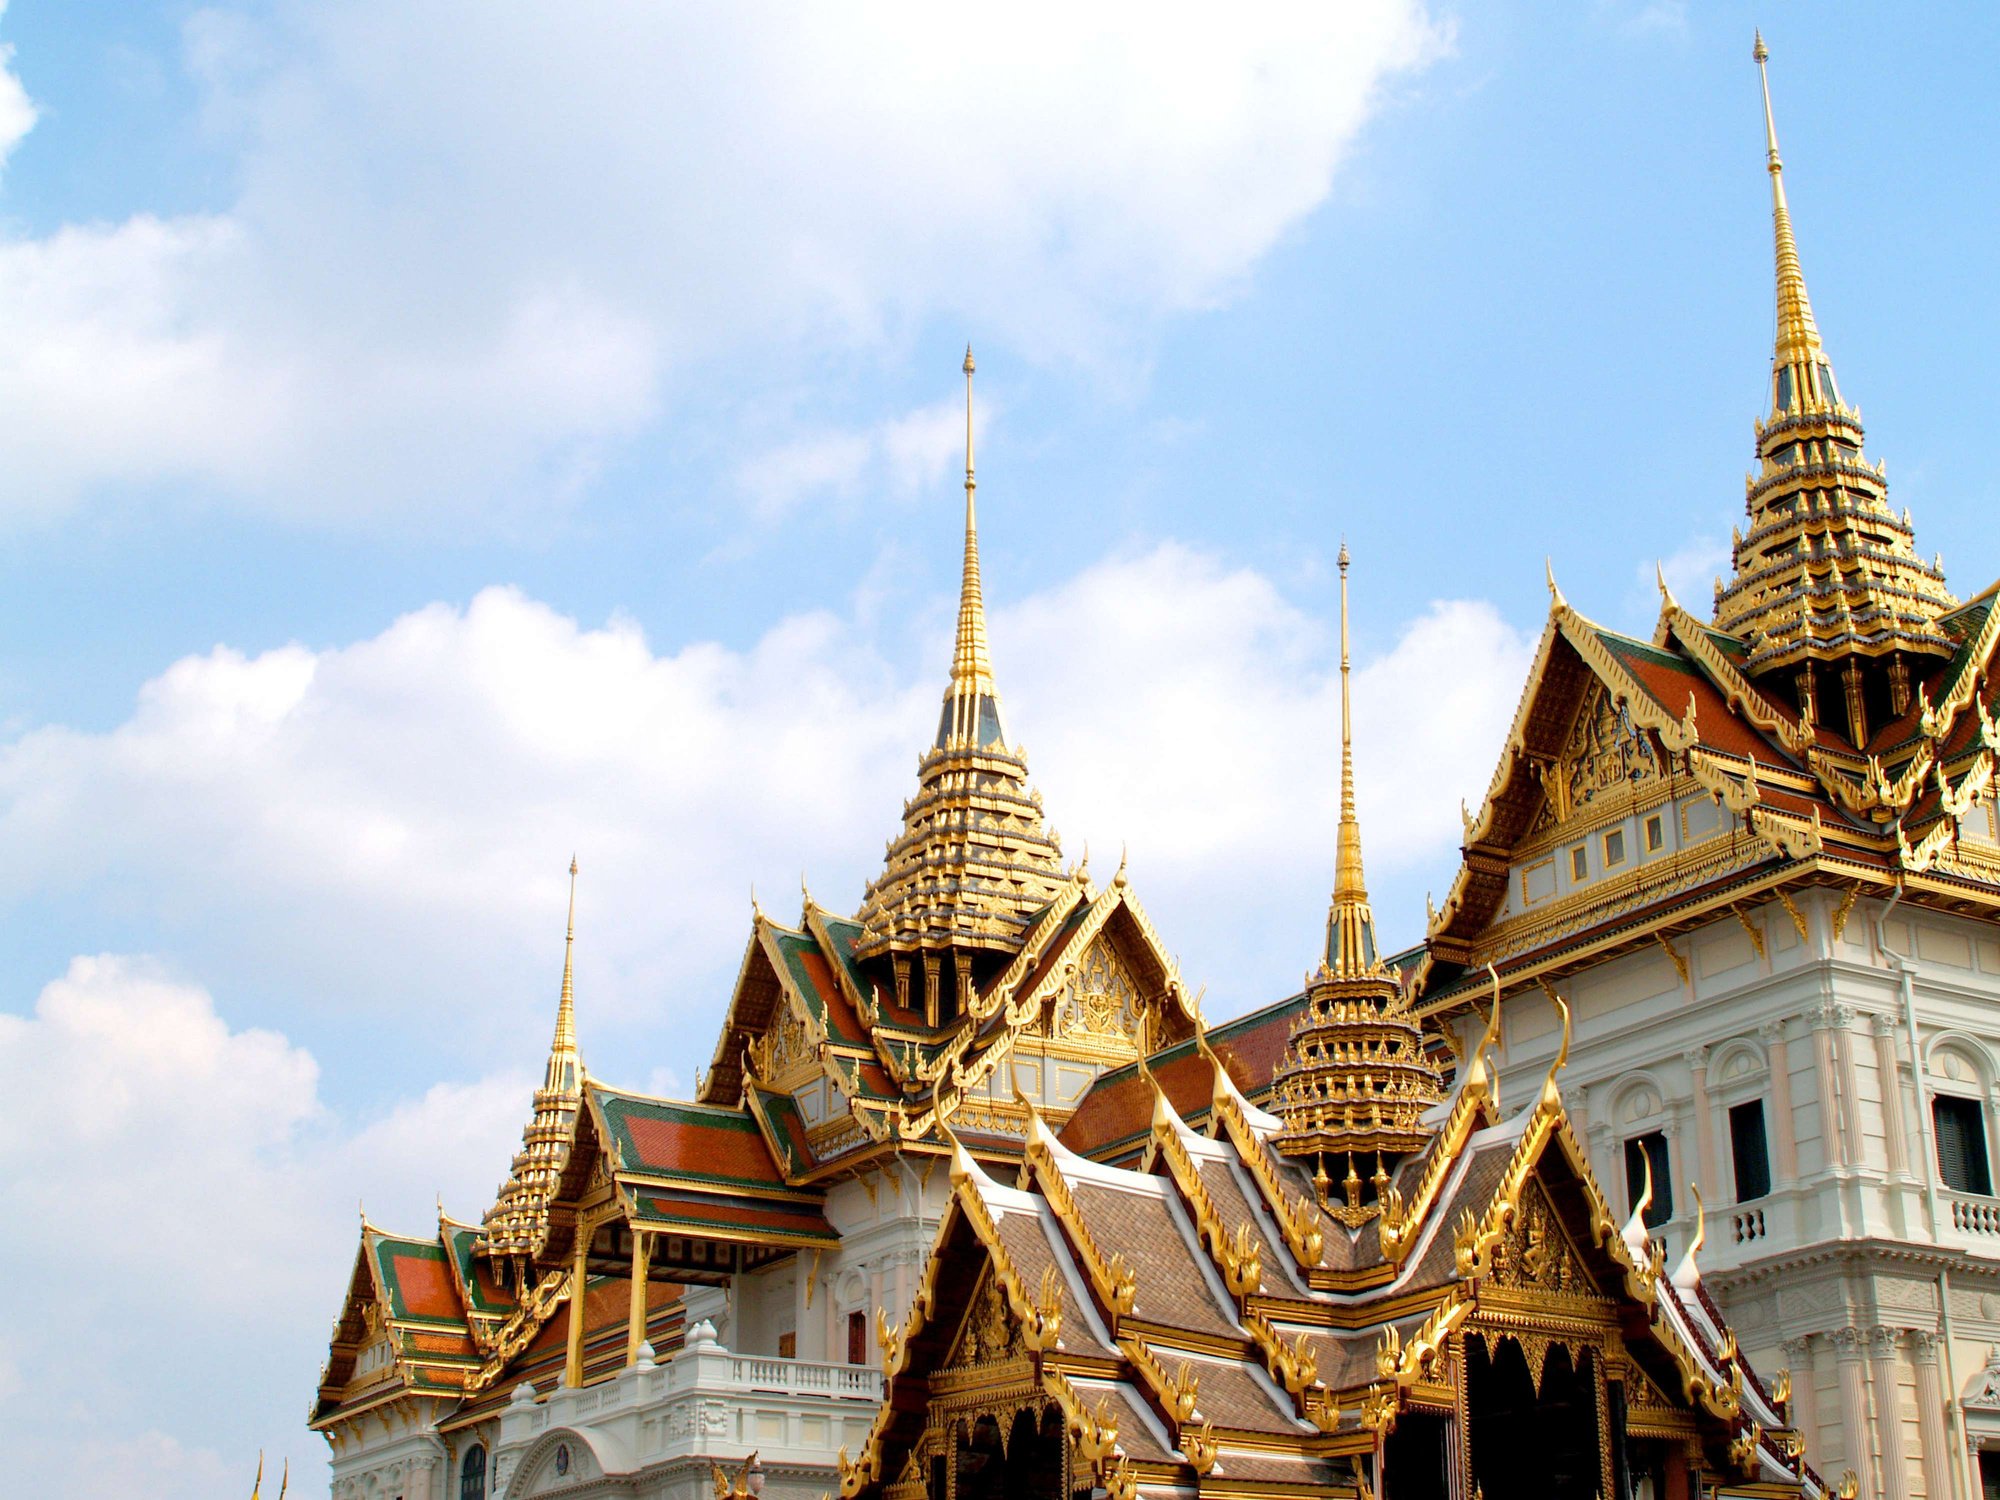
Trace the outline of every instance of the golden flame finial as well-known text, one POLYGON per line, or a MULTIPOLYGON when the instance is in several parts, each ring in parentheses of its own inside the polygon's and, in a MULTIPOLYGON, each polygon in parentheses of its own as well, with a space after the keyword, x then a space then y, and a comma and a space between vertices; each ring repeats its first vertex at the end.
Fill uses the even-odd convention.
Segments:
POLYGON ((1365 886, 1360 833, 1355 801, 1352 751, 1348 590, 1349 553, 1343 540, 1337 559, 1340 576, 1340 613, 1341 747, 1340 800, 1334 892, 1328 921, 1326 961, 1336 978, 1350 978, 1374 971, 1377 962, 1372 915, 1365 886))

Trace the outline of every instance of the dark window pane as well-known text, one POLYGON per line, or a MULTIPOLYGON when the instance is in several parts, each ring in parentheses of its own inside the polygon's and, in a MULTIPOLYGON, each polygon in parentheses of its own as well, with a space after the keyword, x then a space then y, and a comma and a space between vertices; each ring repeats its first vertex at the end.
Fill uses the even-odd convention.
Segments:
POLYGON ((1656 1131, 1625 1141, 1625 1163, 1628 1186, 1628 1207, 1636 1209, 1644 1190, 1646 1165, 1650 1159, 1653 1197, 1642 1222, 1650 1229, 1673 1218, 1672 1184, 1666 1139, 1663 1132, 1656 1131))
POLYGON ((1941 1095, 1933 1100, 1933 1114, 1940 1174, 1948 1187, 1956 1191, 1986 1196, 1992 1192, 1982 1107, 1977 1100, 1941 1095))
POLYGON ((1770 1175, 1763 1104, 1761 1100, 1753 1100, 1731 1107, 1729 1117, 1737 1202, 1746 1202, 1766 1196, 1770 1190, 1770 1175))
POLYGON ((461 1468, 461 1500, 485 1500, 487 1458, 485 1449, 480 1445, 475 1445, 465 1453, 461 1468))

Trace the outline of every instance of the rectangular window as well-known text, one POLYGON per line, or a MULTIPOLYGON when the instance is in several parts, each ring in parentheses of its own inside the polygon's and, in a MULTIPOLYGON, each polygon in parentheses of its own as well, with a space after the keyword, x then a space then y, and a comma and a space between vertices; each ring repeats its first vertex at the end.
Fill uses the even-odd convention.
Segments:
POLYGON ((1992 1191, 1982 1105, 1976 1099, 1939 1095, 1933 1099, 1933 1113, 1940 1173, 1948 1187, 1955 1191, 1989 1197, 1992 1191))
POLYGON ((1625 833, 1623 829, 1612 829, 1603 834, 1603 864, 1606 869, 1614 868, 1624 863, 1626 856, 1626 848, 1625 833))
POLYGON ((1628 1184, 1628 1208, 1636 1209, 1644 1190, 1647 1164, 1650 1160, 1652 1184, 1652 1199, 1643 1221, 1648 1228, 1656 1227, 1673 1218, 1672 1181, 1666 1136, 1660 1131, 1654 1131, 1625 1141, 1625 1166, 1628 1184))
POLYGON ((1752 1100, 1730 1107, 1729 1122, 1737 1202, 1748 1202, 1768 1195, 1770 1188, 1770 1173, 1763 1105, 1762 1100, 1752 1100))
POLYGON ((867 1321, 865 1313, 857 1310, 849 1313, 847 1321, 847 1362, 852 1365, 864 1365, 869 1363, 868 1356, 867 1321))
POLYGON ((1664 847, 1664 821, 1662 815, 1656 813, 1647 817, 1644 824, 1645 849, 1648 854, 1660 852, 1664 847))
POLYGON ((1586 846, 1579 845, 1570 849, 1570 861, 1571 877, 1573 882, 1581 882, 1587 879, 1589 871, 1586 846))
POLYGON ((796 1359, 796 1333, 792 1331, 785 1331, 778 1336, 777 1356, 782 1359, 796 1359))

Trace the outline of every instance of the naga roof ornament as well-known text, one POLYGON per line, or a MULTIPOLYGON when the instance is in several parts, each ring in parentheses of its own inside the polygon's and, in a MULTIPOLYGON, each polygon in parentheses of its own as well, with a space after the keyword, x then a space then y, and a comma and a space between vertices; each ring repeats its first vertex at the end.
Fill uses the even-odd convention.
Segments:
POLYGON ((548 1205, 556 1189, 581 1097, 582 1069, 575 1028, 573 966, 575 896, 578 867, 574 856, 570 868, 570 892, 564 963, 557 1019, 543 1083, 533 1096, 533 1114, 523 1133, 523 1146, 484 1221, 478 1248, 498 1265, 514 1264, 524 1278, 532 1274, 531 1262, 548 1237, 548 1205))
MULTIPOLYGON (((969 346, 963 366, 967 395, 964 553, 960 602, 950 676, 934 741, 919 759, 917 796, 905 805, 902 832, 888 847, 884 871, 868 886, 857 919, 863 929, 855 948, 857 958, 925 956, 927 1007, 933 1012, 962 1010, 973 978, 972 955, 1012 953, 1033 916, 1056 898, 1066 884, 1057 839, 1044 825, 1039 794, 1029 787, 1025 754, 1007 738, 988 645, 978 549, 973 451, 972 353, 969 346), (935 988, 946 982, 937 969, 946 950, 954 953, 958 1005, 940 1004, 935 988)), ((899 989, 908 983, 907 970, 898 976, 899 989)))
POLYGON ((1344 542, 1338 556, 1341 596, 1341 787, 1334 890, 1328 914, 1324 960, 1309 980, 1306 999, 1274 1079, 1272 1112, 1283 1122, 1274 1145, 1287 1156, 1319 1159, 1318 1186, 1326 1197, 1326 1157, 1344 1158, 1350 1210, 1361 1211, 1357 1154, 1374 1152, 1377 1177, 1389 1160, 1421 1148, 1434 1134, 1422 1119, 1444 1096, 1443 1080, 1424 1052, 1422 1033, 1400 985, 1380 958, 1365 880, 1353 775, 1347 582, 1349 555, 1344 542))
POLYGON ((1715 624, 1745 641, 1744 670, 1753 677, 1796 672, 1801 712, 1809 719, 1821 716, 1814 692, 1814 668, 1840 668, 1850 737, 1864 744, 1868 725, 1902 713, 1909 702, 1910 658, 1947 658, 1957 645, 1939 627, 1939 618, 1956 605, 1939 566, 1917 555, 1910 519, 1888 505, 1885 467, 1865 461, 1860 413, 1843 401, 1807 293, 1787 199, 1765 66, 1768 52, 1759 34, 1753 54, 1762 78, 1775 243, 1776 325, 1768 417, 1756 429, 1759 472, 1747 481, 1748 529, 1735 536, 1733 577, 1716 595, 1715 624), (1869 691, 1864 667, 1882 663, 1881 683, 1869 691))

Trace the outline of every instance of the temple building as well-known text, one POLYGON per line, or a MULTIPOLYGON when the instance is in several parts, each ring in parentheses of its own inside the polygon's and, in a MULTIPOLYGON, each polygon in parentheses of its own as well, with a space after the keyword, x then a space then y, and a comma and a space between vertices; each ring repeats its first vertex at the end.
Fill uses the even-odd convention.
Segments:
POLYGON ((1566 601, 1551 576, 1548 620, 1488 794, 1466 821, 1462 862, 1414 964, 1417 1015, 1465 1040, 1481 1033, 1494 975, 1503 996, 1499 1051, 1503 1091, 1532 1089, 1559 1044, 1559 995, 1573 1015, 1564 1093, 1598 1179, 1631 1198, 1651 1173, 1650 1227, 1670 1247, 1688 1245, 1707 1205, 1706 1286, 1763 1368, 1789 1367, 1805 1451, 1827 1472, 1854 1471, 1865 1500, 1981 1496, 2000 1483, 2000 1282, 2000 1207, 1992 1177, 2000 1031, 2000 818, 1995 808, 1997 585, 1959 603, 1939 563, 1916 553, 1910 515, 1890 508, 1883 465, 1866 457, 1859 411, 1843 396, 1808 298, 1765 80, 1764 105, 1776 259, 1776 343, 1732 565, 1705 620, 1662 589, 1653 636, 1636 640, 1595 624, 1566 601))
POLYGON ((1417 948, 1382 952, 1365 881, 1348 696, 1348 552, 1340 559, 1340 809, 1326 926, 1303 991, 1234 1021, 1208 1023, 1120 869, 1104 885, 1064 857, 1006 720, 987 641, 979 558, 968 350, 963 572, 955 641, 938 721, 880 870, 849 917, 806 898, 789 923, 756 908, 710 1064, 687 1101, 631 1093, 584 1069, 573 980, 576 868, 554 1038, 516 1156, 484 1216, 401 1237, 365 1221, 310 1420, 332 1446, 335 1500, 526 1500, 565 1495, 784 1500, 1277 1500, 1704 1500, 1711 1496, 1981 1500, 1981 1451, 2000 1431, 2000 1239, 1990 1166, 2000 1027, 2000 826, 1994 795, 1996 590, 1959 604, 1868 461, 1807 301, 1765 86, 1779 305, 1770 397, 1729 580, 1703 622, 1666 592, 1650 641, 1597 627, 1551 589, 1550 617, 1488 795, 1467 817, 1461 866, 1417 948))

